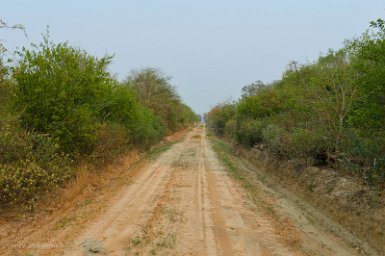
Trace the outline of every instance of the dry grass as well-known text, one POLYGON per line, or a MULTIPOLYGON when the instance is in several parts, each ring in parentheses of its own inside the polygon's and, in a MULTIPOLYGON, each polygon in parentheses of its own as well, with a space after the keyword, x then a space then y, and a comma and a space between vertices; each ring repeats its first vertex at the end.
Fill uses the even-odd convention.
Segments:
POLYGON ((55 205, 62 205, 66 202, 68 202, 72 201, 77 197, 82 194, 83 190, 86 188, 89 183, 97 177, 92 177, 97 175, 94 174, 96 173, 91 173, 90 169, 87 165, 83 165, 78 168, 77 172, 76 177, 67 184, 64 188, 59 190, 61 191, 59 195, 55 197, 54 204, 55 205))
MULTIPOLYGON (((54 238, 60 240, 63 244, 73 239, 73 234, 80 231, 93 220, 108 206, 108 202, 116 196, 117 192, 123 186, 131 183, 137 174, 149 161, 146 157, 146 153, 140 153, 136 151, 135 150, 105 167, 97 169, 88 164, 83 164, 78 167, 76 171, 76 176, 64 186, 49 194, 40 200, 34 212, 25 215, 15 214, 7 216, 0 215, 0 238, 4 244, 11 244, 15 241, 50 241, 54 238), (1 234, 13 234, 12 235, 1 236, 1 234)), ((61 247, 50 251, 50 255, 59 255, 61 251, 61 247)), ((155 147, 155 149, 164 145, 164 143, 155 147)), ((22 250, 20 255, 28 252, 22 250)))

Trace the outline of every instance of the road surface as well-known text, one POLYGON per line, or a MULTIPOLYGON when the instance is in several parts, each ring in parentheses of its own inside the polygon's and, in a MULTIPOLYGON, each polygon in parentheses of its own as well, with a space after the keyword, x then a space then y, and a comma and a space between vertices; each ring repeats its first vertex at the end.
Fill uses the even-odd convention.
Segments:
MULTIPOLYGON (((189 132, 183 142, 177 144, 139 172, 133 183, 122 189, 116 200, 112 201, 107 210, 65 245, 64 255, 185 255, 303 255, 358 255, 358 251, 331 233, 312 225, 312 221, 303 218, 301 223, 296 216, 301 220, 301 209, 297 209, 290 201, 281 202, 285 209, 280 212, 269 213, 269 209, 256 205, 256 201, 251 201, 247 192, 235 181, 229 177, 212 148, 203 128, 196 128, 189 132), (287 209, 291 209, 286 215, 287 209)), ((269 194, 268 190, 261 190, 261 197, 267 199, 275 196, 269 194)))
POLYGON ((263 176, 259 177, 251 166, 249 175, 242 179, 233 179, 219 159, 206 135, 205 127, 196 127, 187 133, 183 140, 176 144, 153 160, 135 162, 137 158, 129 157, 118 166, 114 166, 96 175, 87 173, 79 178, 63 193, 75 197, 56 204, 56 208, 31 217, 23 217, 12 220, 0 220, 0 255, 71 255, 194 255, 199 256, 232 255, 347 255, 365 255, 349 233, 302 200, 281 188, 277 184, 273 185, 263 176), (255 179, 252 186, 246 187, 244 180, 255 179))

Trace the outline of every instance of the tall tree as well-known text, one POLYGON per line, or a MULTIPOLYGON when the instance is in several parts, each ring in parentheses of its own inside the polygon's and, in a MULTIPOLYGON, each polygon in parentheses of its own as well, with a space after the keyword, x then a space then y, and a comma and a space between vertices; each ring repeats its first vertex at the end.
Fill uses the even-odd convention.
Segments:
POLYGON ((153 111, 154 114, 159 121, 166 130, 174 131, 178 129, 178 107, 181 102, 180 98, 175 89, 169 82, 170 78, 162 74, 159 70, 152 68, 148 68, 132 73, 128 78, 125 83, 133 89, 136 93, 139 101, 144 105, 153 111))

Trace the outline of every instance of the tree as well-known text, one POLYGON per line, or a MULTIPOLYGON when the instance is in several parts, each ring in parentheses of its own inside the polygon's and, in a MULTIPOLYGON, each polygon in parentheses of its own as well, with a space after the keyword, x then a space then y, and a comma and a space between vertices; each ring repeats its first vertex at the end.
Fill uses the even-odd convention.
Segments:
POLYGON ((167 132, 170 131, 175 131, 180 128, 178 122, 179 106, 181 103, 180 97, 177 93, 174 87, 169 84, 170 78, 162 74, 159 70, 151 68, 147 68, 142 70, 134 72, 129 76, 125 82, 125 84, 131 87, 136 93, 138 100, 145 106, 152 110, 155 116, 167 132))
POLYGON ((334 131, 338 142, 342 139, 343 130, 346 125, 346 120, 349 114, 351 113, 353 104, 357 98, 357 84, 355 83, 356 73, 353 69, 344 49, 336 52, 330 49, 328 54, 319 58, 318 66, 320 67, 321 73, 320 72, 322 86, 324 90, 324 92, 321 97, 323 101, 324 106, 331 109, 327 110, 331 115, 331 120, 329 120, 329 124, 334 131))
POLYGON ((257 80, 249 85, 244 86, 242 89, 242 97, 248 97, 257 95, 258 91, 263 88, 265 87, 265 85, 261 80, 257 80))
POLYGON ((357 82, 359 97, 359 101, 354 105, 355 109, 354 114, 349 121, 355 126, 365 128, 368 134, 372 133, 381 133, 385 132, 385 46, 385 33, 384 20, 379 19, 376 21, 371 22, 371 27, 376 31, 371 34, 366 33, 360 38, 353 40, 348 43, 348 46, 354 59, 354 67, 358 75, 357 82))

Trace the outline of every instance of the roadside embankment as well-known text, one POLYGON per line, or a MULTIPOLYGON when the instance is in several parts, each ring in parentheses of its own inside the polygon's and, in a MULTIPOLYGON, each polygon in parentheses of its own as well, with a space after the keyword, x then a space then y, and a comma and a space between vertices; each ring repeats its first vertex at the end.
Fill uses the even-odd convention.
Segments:
MULTIPOLYGON (((278 190, 282 189, 291 193, 308 203, 321 213, 342 226, 340 227, 332 227, 333 231, 340 233, 341 229, 346 229, 359 239, 347 239, 356 241, 363 250, 370 251, 372 247, 381 254, 385 254, 385 205, 384 192, 379 188, 372 187, 364 184, 358 179, 344 175, 334 170, 305 165, 307 162, 299 159, 293 160, 281 160, 265 151, 255 148, 248 150, 238 146, 232 147, 226 144, 233 155, 229 157, 234 161, 238 161, 240 165, 244 165, 245 169, 252 172, 265 182, 270 181, 274 190, 278 190)), ((235 166, 234 169, 240 168, 235 166)), ((323 222, 321 218, 319 222, 323 222)))

